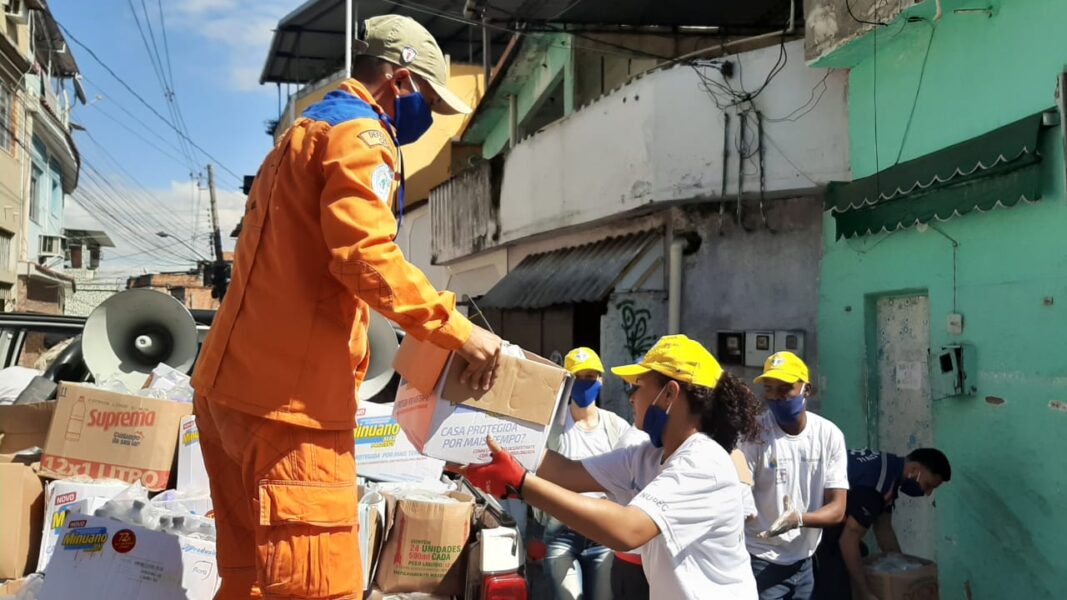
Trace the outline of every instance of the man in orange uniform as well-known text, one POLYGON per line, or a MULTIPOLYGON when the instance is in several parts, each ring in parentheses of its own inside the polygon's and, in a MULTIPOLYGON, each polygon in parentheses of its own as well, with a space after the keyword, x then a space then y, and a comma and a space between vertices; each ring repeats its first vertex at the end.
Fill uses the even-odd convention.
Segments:
POLYGON ((263 163, 249 195, 231 285, 203 348, 192 380, 197 393, 194 407, 214 504, 218 533, 218 564, 223 583, 215 598, 358 598, 362 596, 353 432, 358 388, 369 364, 367 329, 370 308, 380 312, 415 337, 455 351, 470 363, 463 379, 488 390, 495 376, 501 340, 472 324, 456 310, 453 294, 435 290, 420 270, 406 261, 394 240, 398 226, 392 211, 394 197, 403 201, 403 161, 398 146, 415 141, 433 123, 431 110, 448 115, 471 110, 446 87, 448 64, 430 33, 410 18, 391 15, 366 20, 361 55, 354 58, 352 77, 307 111, 289 129, 263 163))

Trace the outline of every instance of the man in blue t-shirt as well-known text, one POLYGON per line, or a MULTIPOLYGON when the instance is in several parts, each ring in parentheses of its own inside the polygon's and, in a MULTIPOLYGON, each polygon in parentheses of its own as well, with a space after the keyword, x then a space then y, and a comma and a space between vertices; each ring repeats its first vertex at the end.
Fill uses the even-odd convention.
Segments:
POLYGON ((947 458, 939 449, 919 448, 903 457, 888 453, 868 450, 852 450, 848 457, 849 488, 846 507, 846 521, 842 526, 826 530, 815 556, 815 599, 850 600, 853 587, 860 595, 854 600, 877 600, 867 587, 861 556, 865 554, 862 538, 872 526, 881 553, 900 553, 900 547, 891 520, 894 504, 899 494, 916 497, 932 495, 935 489, 951 479, 951 467, 947 458))

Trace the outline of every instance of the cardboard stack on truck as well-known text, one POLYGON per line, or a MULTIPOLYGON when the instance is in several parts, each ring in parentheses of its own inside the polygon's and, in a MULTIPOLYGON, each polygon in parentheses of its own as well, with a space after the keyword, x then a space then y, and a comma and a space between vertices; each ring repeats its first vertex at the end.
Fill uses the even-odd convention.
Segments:
MULTIPOLYGON (((100 381, 61 382, 48 400, 24 393, 15 403, 0 404, 0 524, 6 543, 0 546, 0 598, 169 598, 210 599, 221 583, 216 562, 212 504, 188 382, 192 360, 176 369, 161 363, 140 378, 99 376, 100 381)), ((398 382, 395 402, 360 402, 353 433, 357 455, 362 563, 367 598, 385 598, 416 592, 427 598, 474 598, 527 597, 524 546, 515 524, 497 504, 445 470, 445 464, 487 461, 486 434, 491 433, 528 468, 535 469, 554 426, 561 426, 572 377, 557 365, 512 346, 503 358, 498 383, 490 392, 475 392, 458 382, 462 359, 409 337, 401 343, 393 364, 398 382)))

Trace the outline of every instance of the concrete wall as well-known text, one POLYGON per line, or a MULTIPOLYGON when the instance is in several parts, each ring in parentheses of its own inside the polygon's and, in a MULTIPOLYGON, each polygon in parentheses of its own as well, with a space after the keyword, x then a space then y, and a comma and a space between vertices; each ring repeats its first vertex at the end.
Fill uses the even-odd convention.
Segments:
MULTIPOLYGON (((720 236, 718 208, 710 205, 688 211, 689 229, 699 234, 702 240, 698 251, 686 257, 683 277, 682 332, 702 342, 713 353, 717 353, 717 332, 736 330, 803 330, 805 334, 805 360, 814 370, 818 362, 816 327, 822 222, 821 197, 804 197, 770 202, 765 208, 769 228, 758 221, 745 224, 753 229, 750 233, 737 225, 729 212, 720 236)), ((730 370, 750 381, 760 373, 760 369, 730 366, 730 370)))
MULTIPOLYGON (((640 360, 646 351, 662 336, 666 334, 667 322, 666 293, 659 291, 614 293, 608 300, 607 312, 601 319, 601 356, 606 368, 619 365, 632 364, 640 360)), ((623 390, 623 383, 619 378, 609 374, 605 379, 600 405, 632 421, 632 409, 623 390)))
MULTIPOLYGON (((729 133, 724 130, 724 114, 702 88, 692 67, 682 66, 646 75, 559 121, 515 147, 506 161, 501 194, 501 243, 602 219, 657 202, 715 198, 722 196, 724 142, 729 144, 726 197, 733 198, 737 193, 739 117, 732 118, 729 133)), ((817 187, 829 180, 848 178, 844 73, 814 71, 803 65, 803 42, 786 43, 789 61, 754 102, 765 118, 765 187, 773 195, 790 195, 817 187), (812 98, 822 94, 809 113, 792 121, 784 119, 812 98), (825 78, 826 90, 819 83, 825 78)), ((741 61, 747 87, 755 89, 779 59, 778 45, 730 58, 741 61)), ((751 160, 745 166, 744 188, 750 193, 760 187, 757 165, 751 160)), ((750 120, 747 132, 750 145, 755 138, 755 122, 750 120)), ((709 69, 706 76, 721 81, 717 71, 709 69)))
POLYGON ((508 272, 507 261, 507 251, 503 249, 453 263, 447 266, 434 265, 432 259, 432 231, 429 204, 424 204, 406 214, 396 241, 407 259, 422 270, 437 289, 453 291, 461 301, 464 295, 477 297, 485 293, 508 272))
MULTIPOLYGON (((917 2, 912 0, 834 0, 804 0, 805 28, 805 58, 810 62, 817 62, 842 49, 871 31, 876 26, 871 23, 887 23, 892 21, 904 10, 917 2)), ((820 66, 831 66, 829 63, 820 63, 820 66)), ((832 66, 843 66, 837 63, 832 66)))
MULTIPOLYGON (((824 412, 844 429, 850 448, 867 444, 869 391, 878 382, 865 376, 876 348, 868 345, 873 299, 903 292, 925 293, 929 299, 929 339, 933 350, 950 343, 971 343, 977 354, 977 396, 933 402, 933 442, 947 453, 953 464, 953 480, 937 491, 937 550, 943 598, 1059 598, 1067 564, 1063 549, 1067 515, 1060 506, 1067 481, 1061 458, 1067 453, 1067 380, 1057 333, 1067 329, 1067 285, 1063 277, 1067 248, 1062 241, 1067 218, 1061 126, 1044 133, 1042 199, 1035 204, 960 217, 919 232, 916 228, 850 240, 834 240, 832 220, 827 216, 824 228, 825 249, 820 285, 819 339, 824 412), (955 310, 964 315, 963 335, 953 336, 946 331, 946 316, 955 310)), ((975 136, 1054 104, 1055 81, 1067 63, 1067 37, 1062 33, 1067 7, 1061 0, 994 2, 994 15, 952 12, 963 3, 945 1, 945 13, 932 36, 926 23, 891 24, 902 31, 896 36, 879 35, 876 70, 871 38, 862 40, 869 53, 851 72, 849 112, 853 169, 857 177, 872 173, 875 168, 875 116, 871 94, 877 79, 877 143, 883 169, 900 154, 903 161, 975 136)))

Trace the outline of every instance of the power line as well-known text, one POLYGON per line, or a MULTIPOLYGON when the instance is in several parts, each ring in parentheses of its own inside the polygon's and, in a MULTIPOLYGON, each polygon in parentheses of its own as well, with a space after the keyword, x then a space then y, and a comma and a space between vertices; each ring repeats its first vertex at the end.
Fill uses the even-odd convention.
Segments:
MULTIPOLYGON (((86 163, 87 170, 86 174, 99 189, 104 197, 116 203, 108 205, 116 210, 125 218, 121 226, 132 234, 141 238, 147 245, 163 250, 162 246, 154 242, 155 235, 160 229, 158 222, 152 213, 140 213, 135 208, 136 201, 131 199, 128 194, 116 188, 111 182, 92 166, 86 163), (111 189, 113 195, 109 195, 104 189, 105 186, 111 189)), ((183 258, 175 253, 168 251, 172 255, 183 258)))
POLYGON ((173 220, 169 221, 169 225, 180 230, 186 226, 180 222, 173 212, 173 207, 169 206, 157 197, 142 183, 132 174, 99 142, 93 137, 91 133, 86 132, 89 139, 111 163, 114 167, 144 192, 147 197, 166 215, 173 220))
POLYGON ((927 23, 930 27, 930 34, 924 54, 914 95, 908 117, 894 164, 899 164, 909 134, 916 108, 919 95, 923 84, 927 63, 935 33, 936 33, 937 25, 922 18, 922 21, 927 23))
MULTIPOLYGON (((407 0, 384 0, 389 4, 419 12, 474 27, 484 27, 518 36, 528 36, 535 32, 524 31, 488 22, 481 22, 421 4, 407 0)), ((569 32, 555 27, 552 32, 559 33, 569 33, 573 36, 607 46, 620 49, 625 52, 614 52, 599 48, 573 44, 573 47, 600 53, 632 57, 636 55, 641 55, 666 61, 670 58, 661 56, 641 50, 601 40, 575 32, 569 32)), ((518 20, 517 14, 506 11, 498 7, 492 7, 508 15, 514 19, 518 20)), ((567 48, 567 45, 552 45, 558 47, 567 48)))
MULTIPOLYGON (((150 63, 160 86, 172 123, 178 123, 174 109, 172 93, 169 86, 162 61, 152 28, 146 6, 142 0, 141 4, 144 11, 145 24, 150 36, 146 36, 145 31, 132 0, 127 0, 131 12, 150 63), (148 41, 151 36, 151 45, 148 41)), ((179 131, 178 141, 186 161, 187 168, 191 171, 195 171, 196 160, 182 136, 185 132, 179 131)))
POLYGON ((180 135, 196 149, 226 172, 235 178, 239 182, 243 181, 242 177, 225 165, 219 160, 200 146, 194 141, 179 130, 174 124, 169 121, 153 107, 127 83, 90 48, 73 35, 63 24, 57 21, 57 24, 63 32, 65 36, 82 49, 88 54, 132 95, 152 113, 180 135))

